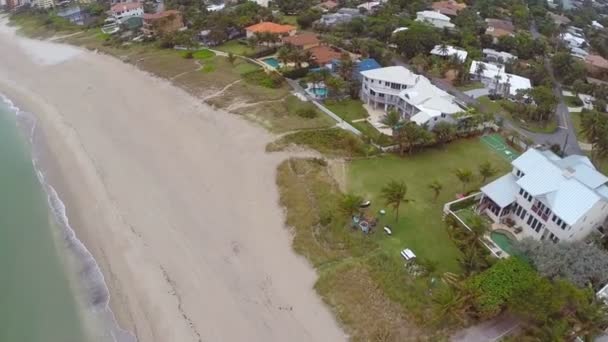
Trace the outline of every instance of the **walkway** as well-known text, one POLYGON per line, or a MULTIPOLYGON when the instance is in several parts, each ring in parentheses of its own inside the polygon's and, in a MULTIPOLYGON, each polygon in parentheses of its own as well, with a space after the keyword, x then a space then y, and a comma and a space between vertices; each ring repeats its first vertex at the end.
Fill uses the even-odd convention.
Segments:
POLYGON ((519 321, 513 317, 507 314, 503 314, 493 319, 462 330, 449 337, 451 342, 493 342, 498 340, 513 332, 519 325, 519 321))

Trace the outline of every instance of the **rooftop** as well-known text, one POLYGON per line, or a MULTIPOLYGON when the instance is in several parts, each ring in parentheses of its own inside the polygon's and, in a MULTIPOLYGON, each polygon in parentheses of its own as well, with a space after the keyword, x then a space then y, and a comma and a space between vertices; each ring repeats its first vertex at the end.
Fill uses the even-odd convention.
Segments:
POLYGON ((388 82, 403 84, 410 86, 414 85, 420 76, 415 74, 406 68, 402 66, 391 66, 382 68, 365 71, 361 72, 363 76, 377 80, 388 82))
POLYGON ((315 45, 319 44, 320 41, 315 33, 304 32, 296 35, 292 36, 283 37, 282 40, 284 43, 302 47, 304 46, 315 45))
POLYGON ((495 37, 499 37, 511 35, 513 34, 515 30, 514 26, 511 21, 499 19, 489 18, 485 20, 488 26, 486 33, 495 37))
POLYGON ((607 60, 601 56, 597 55, 587 55, 585 58, 585 62, 590 65, 594 67, 604 69, 608 69, 608 60, 607 60))
POLYGON ((504 66, 487 63, 479 61, 472 61, 469 73, 472 74, 477 74, 478 65, 483 65, 482 77, 493 80, 495 80, 497 75, 499 77, 501 83, 510 83, 509 93, 513 96, 517 95, 518 90, 523 90, 532 88, 531 81, 527 78, 518 75, 506 73, 504 66))
POLYGON ((130 2, 128 3, 119 3, 115 4, 111 7, 111 11, 114 13, 120 13, 118 12, 128 11, 139 8, 143 8, 143 5, 139 2, 130 2))
POLYGON ((459 59, 458 60, 462 62, 466 61, 466 60, 468 53, 466 50, 448 45, 445 46, 445 51, 442 46, 443 45, 436 45, 431 51, 430 53, 434 55, 446 57, 447 56, 455 56, 459 59))
MULTIPOLYGON (((572 155, 565 158, 561 158, 550 151, 541 151, 534 149, 530 149, 511 163, 515 168, 524 173, 522 177, 518 179, 511 174, 511 178, 505 176, 483 187, 482 191, 493 199, 501 206, 511 199, 512 189, 513 184, 508 184, 509 179, 549 207, 555 214, 569 225, 573 225, 581 218, 599 201, 608 196, 607 177, 597 171, 586 156, 572 155)), ((514 194, 509 204, 515 200, 514 194)))
POLYGON ((432 5, 433 10, 440 12, 442 14, 449 16, 457 16, 458 12, 468 7, 465 3, 461 3, 451 0, 446 0, 444 1, 433 2, 432 5))
POLYGON ((568 17, 550 12, 549 11, 549 15, 552 19, 557 25, 568 25, 571 21, 568 17))
POLYGON ((246 27, 246 30, 254 33, 259 32, 266 32, 280 34, 288 33, 296 30, 296 27, 291 25, 284 25, 271 22, 263 22, 246 27))
POLYGON ((418 17, 423 17, 437 20, 450 21, 449 17, 440 13, 436 11, 421 11, 416 13, 418 17))
POLYGON ((324 65, 330 63, 332 60, 341 58, 341 52, 337 51, 330 47, 323 45, 319 45, 321 46, 316 46, 309 49, 311 53, 313 58, 316 62, 316 63, 320 65, 324 65))

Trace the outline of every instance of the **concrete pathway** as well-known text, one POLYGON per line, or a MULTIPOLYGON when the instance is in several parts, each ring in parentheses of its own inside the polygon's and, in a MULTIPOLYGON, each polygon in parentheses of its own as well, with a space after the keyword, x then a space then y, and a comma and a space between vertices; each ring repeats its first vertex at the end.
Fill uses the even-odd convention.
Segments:
POLYGON ((507 314, 503 314, 493 319, 462 330, 449 337, 451 342, 492 342, 497 341, 511 333, 519 327, 519 321, 513 317, 507 314))

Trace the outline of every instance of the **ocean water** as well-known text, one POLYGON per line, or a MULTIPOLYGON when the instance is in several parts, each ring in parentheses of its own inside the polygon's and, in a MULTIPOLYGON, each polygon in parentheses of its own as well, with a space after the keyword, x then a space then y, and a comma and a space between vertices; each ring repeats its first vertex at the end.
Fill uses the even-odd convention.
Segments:
POLYGON ((76 287, 68 272, 68 258, 61 251, 62 241, 56 221, 48 205, 48 196, 42 187, 33 164, 27 133, 17 128, 17 118, 14 111, 0 99, 0 341, 5 342, 81 342, 90 340, 85 335, 81 311, 75 291, 76 287))

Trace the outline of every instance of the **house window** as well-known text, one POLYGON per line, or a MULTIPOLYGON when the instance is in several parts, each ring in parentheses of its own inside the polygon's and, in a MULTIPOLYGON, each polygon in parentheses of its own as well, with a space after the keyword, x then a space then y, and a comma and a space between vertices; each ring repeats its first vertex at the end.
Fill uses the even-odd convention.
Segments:
POLYGON ((519 194, 523 196, 524 191, 522 187, 521 189, 520 187, 519 194))
POLYGON ((521 219, 523 220, 527 214, 527 211, 524 209, 523 208, 521 215, 520 214, 520 219, 521 219))
POLYGON ((521 177, 520 178, 524 176, 524 173, 522 171, 518 170, 516 172, 517 177, 521 177))
POLYGON ((519 216, 520 216, 522 209, 522 207, 518 206, 518 208, 516 210, 516 215, 519 216))
POLYGON ((445 118, 446 116, 445 112, 444 114, 443 112, 441 115, 442 118, 445 118))
POLYGON ((370 90, 370 94, 374 96, 376 95, 376 92, 374 90, 370 90))
POLYGON ((554 214, 552 217, 552 221, 555 222, 556 222, 557 218, 558 217, 554 214))
POLYGON ((557 222, 555 223, 559 226, 564 222, 562 220, 558 218, 557 222))
POLYGON ((379 97, 384 98, 385 94, 383 93, 379 93, 379 97))
POLYGON ((544 226, 539 221, 539 223, 536 228, 535 230, 538 234, 544 226))
POLYGON ((531 214, 528 218, 527 223, 528 226, 532 226, 531 225, 533 219, 533 217, 531 214))
POLYGON ((564 230, 566 229, 567 225, 564 221, 561 226, 561 229, 564 230))

